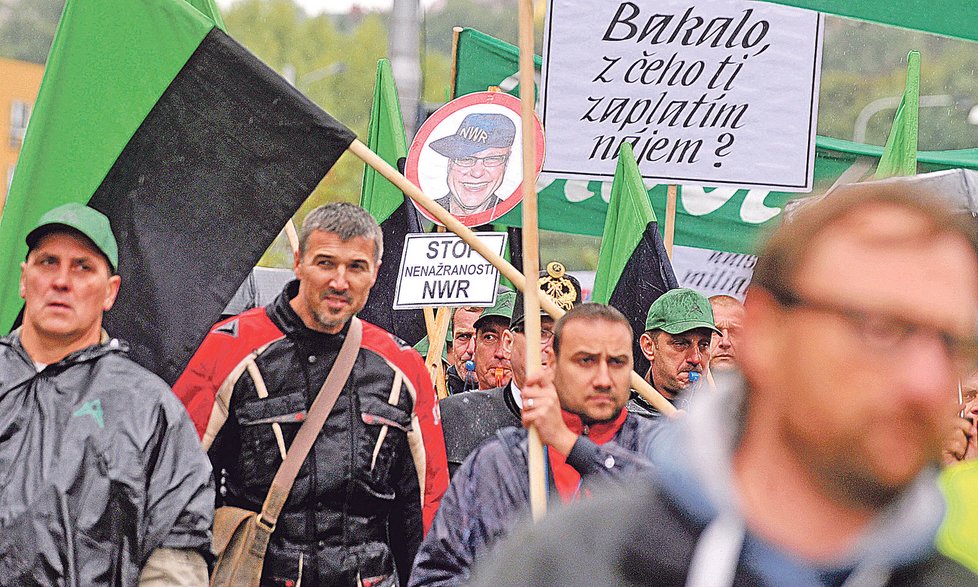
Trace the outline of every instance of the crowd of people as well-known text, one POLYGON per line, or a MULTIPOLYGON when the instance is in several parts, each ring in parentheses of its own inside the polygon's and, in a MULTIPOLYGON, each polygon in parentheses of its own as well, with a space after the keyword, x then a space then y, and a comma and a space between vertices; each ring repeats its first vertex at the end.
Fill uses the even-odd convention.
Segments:
MULTIPOLYGON (((345 348, 353 347, 353 364, 275 520, 265 555, 260 585, 297 587, 301 585, 665 585, 744 586, 976 585, 978 567, 947 529, 938 465, 954 468, 978 455, 975 421, 978 416, 978 244, 975 227, 934 197, 889 185, 867 184, 841 189, 786 220, 762 249, 746 301, 679 288, 664 292, 648 309, 639 347, 650 365, 644 379, 680 412, 667 417, 631 388, 634 336, 628 318, 611 306, 583 302, 581 285, 556 262, 541 271, 536 285, 566 312, 559 320, 540 314, 541 370, 528 370, 525 310, 520 292, 503 292, 492 307, 455 309, 445 359, 449 396, 439 402, 421 356, 403 340, 356 318, 377 278, 384 234, 366 211, 352 204, 332 203, 310 212, 303 225, 294 262, 295 278, 272 303, 216 323, 173 388, 125 357, 126 344, 102 330, 102 316, 125 291, 114 237, 105 217, 91 208, 71 204, 48 212, 26 238, 29 249, 20 278, 24 325, 0 340, 0 569, 0 585, 205 585, 216 557, 209 537, 216 506, 263 512, 271 485, 345 348), (531 522, 527 430, 533 427, 544 444, 549 513, 540 523, 531 522)), ((959 474, 947 495, 973 482, 959 474)))

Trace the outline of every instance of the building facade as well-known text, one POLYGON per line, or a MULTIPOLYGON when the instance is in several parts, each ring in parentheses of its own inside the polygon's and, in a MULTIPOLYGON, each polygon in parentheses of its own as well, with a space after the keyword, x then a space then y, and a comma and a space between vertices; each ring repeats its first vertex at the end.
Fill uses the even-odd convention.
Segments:
POLYGON ((25 134, 27 125, 37 96, 44 70, 43 65, 10 59, 0 58, 0 132, 0 215, 9 189, 25 134))

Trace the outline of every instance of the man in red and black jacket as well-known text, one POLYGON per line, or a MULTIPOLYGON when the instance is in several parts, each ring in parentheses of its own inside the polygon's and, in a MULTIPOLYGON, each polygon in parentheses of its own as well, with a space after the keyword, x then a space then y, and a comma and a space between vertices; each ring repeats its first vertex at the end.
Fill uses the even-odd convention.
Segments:
MULTIPOLYGON (((269 544, 261 585, 343 585, 372 586, 405 584, 413 559, 447 485, 447 463, 434 390, 419 354, 381 328, 363 323, 363 338, 353 371, 299 473, 269 544)), ((337 203, 320 207, 309 214, 303 226, 294 268, 298 281, 290 283, 273 303, 216 324, 173 389, 191 414, 218 476, 218 503, 259 511, 271 482, 337 356, 354 314, 362 308, 376 279, 383 247, 381 229, 365 210, 351 204, 337 203)))

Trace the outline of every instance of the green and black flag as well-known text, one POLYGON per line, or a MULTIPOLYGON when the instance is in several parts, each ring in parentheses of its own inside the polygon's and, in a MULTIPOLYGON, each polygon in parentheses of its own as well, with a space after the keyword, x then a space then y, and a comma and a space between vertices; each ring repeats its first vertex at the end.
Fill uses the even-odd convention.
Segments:
MULTIPOLYGON (((371 290, 367 303, 358 316, 380 327, 413 345, 422 339, 426 332, 422 310, 392 310, 406 234, 423 232, 418 213, 412 202, 394 185, 368 165, 364 174, 360 204, 380 223, 384 237, 384 250, 377 282, 371 290)), ((396 87, 390 63, 387 59, 381 59, 378 64, 376 83, 367 139, 367 146, 390 164, 403 172, 408 150, 396 87)))
POLYGON ((621 148, 612 188, 592 294, 593 301, 612 305, 624 314, 631 324, 634 335, 634 351, 635 371, 643 375, 649 369, 649 364, 642 354, 638 339, 643 332, 649 307, 664 292, 679 286, 666 253, 653 210, 630 144, 624 143, 621 148))
POLYGON ((8 278, 0 281, 0 329, 10 329, 21 307, 15 275, 26 252, 25 233, 45 211, 67 202, 85 202, 109 216, 119 245, 122 286, 116 305, 106 317, 105 327, 112 335, 130 341, 134 359, 173 384, 210 327, 272 240, 352 141, 355 136, 225 34, 212 0, 67 0, 0 225, 0 261, 8 278))

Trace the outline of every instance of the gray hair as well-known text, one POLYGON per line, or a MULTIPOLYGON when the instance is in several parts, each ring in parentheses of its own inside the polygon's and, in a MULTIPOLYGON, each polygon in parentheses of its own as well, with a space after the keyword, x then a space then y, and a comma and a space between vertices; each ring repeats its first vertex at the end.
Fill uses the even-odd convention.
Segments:
POLYGON ((374 261, 379 262, 383 254, 383 234, 381 228, 372 216, 362 207, 344 202, 334 202, 316 208, 308 214, 303 223, 299 240, 299 255, 304 255, 309 237, 315 230, 334 233, 339 236, 342 241, 348 241, 354 238, 361 237, 374 241, 375 247, 374 261))

